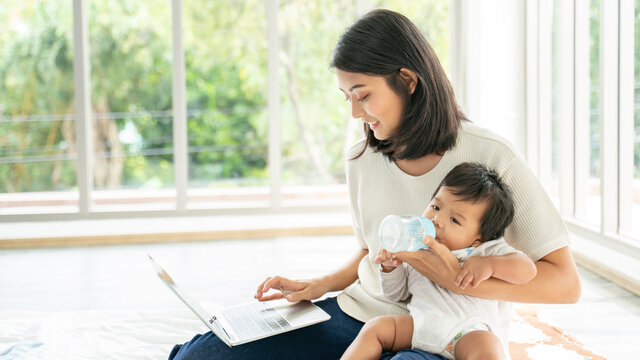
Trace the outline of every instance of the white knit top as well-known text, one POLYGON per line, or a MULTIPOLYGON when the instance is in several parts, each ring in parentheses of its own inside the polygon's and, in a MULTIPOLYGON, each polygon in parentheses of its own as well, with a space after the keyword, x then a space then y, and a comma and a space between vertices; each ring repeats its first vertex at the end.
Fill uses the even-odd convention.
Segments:
MULTIPOLYGON (((358 269, 358 279, 338 296, 338 304, 345 313, 361 321, 366 321, 376 316, 407 313, 406 304, 392 302, 385 298, 381 288, 378 268, 373 262, 379 249, 378 230, 381 219, 390 214, 405 215, 412 214, 421 215, 429 202, 435 189, 447 173, 458 164, 464 162, 478 162, 497 172, 513 193, 515 212, 513 223, 506 229, 504 239, 513 247, 522 251, 535 261, 549 253, 569 244, 568 233, 559 214, 530 168, 514 147, 505 140, 488 130, 479 127, 464 120, 458 132, 456 146, 445 153, 436 166, 424 175, 412 176, 405 173, 383 155, 367 148, 364 154, 355 160, 346 160, 346 173, 349 190, 352 219, 355 237, 361 247, 370 251, 362 260, 358 269)), ((351 159, 360 152, 364 144, 363 138, 351 147, 347 156, 351 159)))

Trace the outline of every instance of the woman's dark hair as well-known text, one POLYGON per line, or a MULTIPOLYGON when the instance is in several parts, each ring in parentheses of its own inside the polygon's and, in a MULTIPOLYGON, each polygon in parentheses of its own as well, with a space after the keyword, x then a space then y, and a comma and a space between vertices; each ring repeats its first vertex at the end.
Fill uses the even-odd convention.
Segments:
POLYGON ((465 116, 457 105, 452 87, 434 51, 418 28, 405 16, 389 10, 379 9, 365 14, 342 34, 334 50, 331 67, 344 71, 384 77, 387 83, 404 101, 403 113, 400 127, 396 133, 384 140, 374 138, 373 131, 363 124, 367 137, 365 147, 354 159, 363 154, 367 145, 384 154, 390 159, 415 159, 433 153, 442 154, 453 147, 456 141, 458 128, 465 116), (413 71, 418 79, 414 92, 410 94, 409 87, 400 74, 402 68, 413 71))
POLYGON ((481 220, 481 231, 482 241, 494 240, 504 235, 504 231, 514 218, 514 205, 511 192, 507 185, 502 181, 496 172, 489 170, 480 163, 460 163, 447 174, 433 194, 434 198, 441 187, 446 186, 454 196, 458 197, 463 201, 471 201, 475 203, 481 201, 486 201, 487 208, 481 220))

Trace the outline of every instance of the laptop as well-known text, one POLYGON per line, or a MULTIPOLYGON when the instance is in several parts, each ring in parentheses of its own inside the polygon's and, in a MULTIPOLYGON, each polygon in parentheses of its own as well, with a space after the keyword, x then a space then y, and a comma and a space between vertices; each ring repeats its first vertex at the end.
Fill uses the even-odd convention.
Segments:
POLYGON ((215 313, 210 313, 178 286, 165 270, 149 255, 151 263, 158 276, 175 294, 218 338, 230 347, 246 343, 293 330, 329 320, 331 316, 310 301, 303 301, 295 303, 275 306, 265 302, 250 302, 219 310, 215 313))

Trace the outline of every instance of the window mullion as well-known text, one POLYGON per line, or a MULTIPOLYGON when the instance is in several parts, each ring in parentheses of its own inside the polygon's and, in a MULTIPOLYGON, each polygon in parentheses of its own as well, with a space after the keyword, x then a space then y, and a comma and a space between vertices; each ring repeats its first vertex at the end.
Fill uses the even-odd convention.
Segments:
POLYGON ((188 169, 187 140, 186 95, 185 60, 184 51, 182 6, 182 0, 172 0, 172 41, 173 54, 172 71, 172 109, 173 123, 174 172, 176 192, 176 208, 178 212, 185 211, 187 202, 188 169))
POLYGON ((606 233, 617 233, 618 227, 618 114, 618 1, 613 1, 601 1, 600 40, 600 69, 601 79, 600 83, 601 139, 601 197, 602 201, 601 214, 601 232, 606 233))
POLYGON ((539 115, 538 111, 539 105, 539 58, 539 44, 538 1, 527 1, 526 4, 526 100, 526 158, 533 171, 537 176, 540 172, 540 164, 538 160, 538 146, 539 140, 538 127, 539 115))
POLYGON ((575 216, 583 219, 586 218, 586 200, 589 194, 590 175, 589 171, 590 155, 590 89, 591 85, 590 78, 590 35, 589 31, 590 21, 589 3, 585 1, 575 1, 575 59, 574 92, 575 96, 574 103, 574 114, 575 118, 574 127, 574 192, 575 216))
POLYGON ((92 205, 93 177, 93 135, 91 103, 91 92, 88 39, 87 6, 86 0, 73 0, 73 15, 74 21, 73 30, 74 52, 74 84, 76 135, 77 148, 76 146, 77 166, 76 174, 79 193, 79 210, 80 216, 85 216, 91 212, 92 205))

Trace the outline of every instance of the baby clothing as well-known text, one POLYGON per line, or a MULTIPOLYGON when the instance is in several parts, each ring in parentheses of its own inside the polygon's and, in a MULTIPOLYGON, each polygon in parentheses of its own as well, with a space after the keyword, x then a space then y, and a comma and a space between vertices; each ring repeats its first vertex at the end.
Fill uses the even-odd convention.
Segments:
MULTIPOLYGON (((380 271, 381 285, 383 293, 390 301, 399 302, 408 301, 407 306, 413 318, 414 326, 412 341, 412 347, 441 355, 449 359, 454 359, 453 354, 457 334, 462 333, 458 338, 463 334, 484 327, 496 335, 501 341, 505 350, 508 355, 508 333, 511 316, 511 308, 510 303, 496 300, 485 299, 454 293, 436 284, 414 269, 409 265, 405 263, 388 273, 380 271), (447 351, 448 346, 452 352, 447 351)), ((501 239, 486 242, 473 249, 468 256, 500 256, 518 251, 501 239)))

